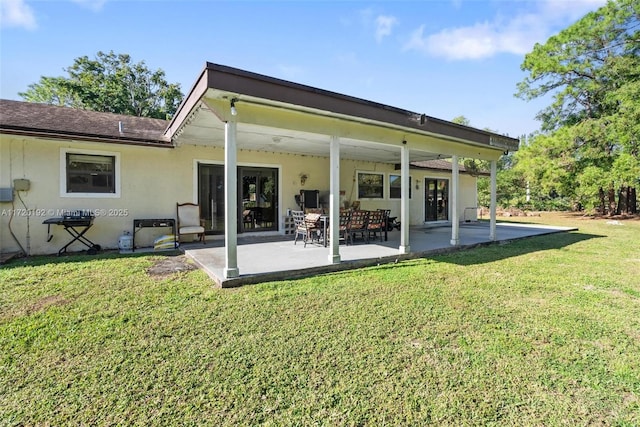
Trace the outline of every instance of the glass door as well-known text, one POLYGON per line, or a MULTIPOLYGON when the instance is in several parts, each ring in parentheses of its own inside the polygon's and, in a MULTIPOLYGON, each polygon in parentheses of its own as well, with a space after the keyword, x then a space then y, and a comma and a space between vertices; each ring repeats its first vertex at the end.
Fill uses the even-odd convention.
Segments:
POLYGON ((448 180, 444 179, 439 179, 425 178, 425 222, 434 221, 448 220, 448 180))
POLYGON ((224 234, 224 214, 225 210, 224 187, 224 165, 218 165, 206 164, 198 163, 198 201, 201 211, 201 218, 205 224, 205 230, 206 234, 224 234))
POLYGON ((278 199, 278 190, 277 186, 278 178, 278 170, 273 168, 239 167, 238 174, 239 212, 240 220, 238 226, 239 232, 258 231, 272 231, 278 229, 278 207, 277 203, 278 199))
MULTIPOLYGON (((277 204, 278 196, 278 170, 269 168, 238 167, 238 232, 271 231, 278 229, 278 208, 277 204)), ((217 165, 198 163, 198 202, 201 208, 201 218, 205 224, 206 234, 224 234, 225 199, 224 194, 224 165, 217 165)))

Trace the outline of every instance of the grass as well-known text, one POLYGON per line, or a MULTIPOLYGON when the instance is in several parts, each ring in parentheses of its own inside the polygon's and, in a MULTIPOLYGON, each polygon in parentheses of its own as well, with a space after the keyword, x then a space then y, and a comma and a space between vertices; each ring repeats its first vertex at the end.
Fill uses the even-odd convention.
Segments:
POLYGON ((0 269, 0 425, 329 425, 607 425, 640 426, 640 220, 627 220, 615 225, 599 220, 558 215, 523 220, 580 227, 578 232, 544 236, 409 262, 299 280, 268 283, 229 290, 215 289, 201 270, 156 277, 145 272, 160 256, 43 257, 16 261, 0 269))

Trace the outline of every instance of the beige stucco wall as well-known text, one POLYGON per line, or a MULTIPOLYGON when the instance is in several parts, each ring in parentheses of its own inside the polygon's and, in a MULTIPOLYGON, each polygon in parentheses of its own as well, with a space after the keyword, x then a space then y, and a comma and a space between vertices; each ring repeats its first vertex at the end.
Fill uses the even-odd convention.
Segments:
MULTIPOLYGON (((357 197, 356 172, 381 172, 385 174, 385 199, 361 200, 361 208, 366 210, 383 209, 391 209, 391 216, 400 217, 400 199, 389 199, 388 179, 389 175, 399 175, 400 171, 395 169, 393 165, 367 162, 358 162, 344 159, 341 163, 341 189, 346 191, 346 198, 354 201, 357 197)), ((410 213, 411 225, 420 225, 425 223, 425 207, 424 184, 426 178, 448 179, 451 186, 451 172, 430 170, 410 169, 411 184, 410 213)), ((464 220, 465 208, 477 206, 476 179, 468 175, 459 175, 459 186, 458 215, 461 221, 464 220)), ((472 220, 476 220, 475 210, 467 209, 466 218, 472 220)), ((450 187, 449 197, 451 201, 451 188, 450 187)), ((451 211, 448 216, 451 217, 451 211)))
MULTIPOLYGON (((223 164, 224 149, 204 146, 185 145, 175 148, 160 148, 76 141, 48 140, 36 138, 0 135, 0 187, 12 187, 14 178, 30 179, 31 187, 29 191, 20 191, 13 202, 0 202, 0 251, 5 252, 17 251, 19 247, 12 236, 11 231, 30 255, 55 253, 71 238, 60 226, 52 226, 53 239, 47 243, 47 226, 42 224, 44 220, 66 209, 89 209, 99 214, 86 236, 104 248, 117 248, 119 238, 125 230, 131 232, 134 218, 175 218, 175 202, 197 202, 197 162, 223 164), (120 193, 118 197, 67 197, 61 194, 60 182, 64 169, 61 165, 65 149, 78 150, 82 152, 116 154, 120 164, 120 193)), ((298 209, 294 197, 301 188, 329 192, 328 158, 240 150, 238 154, 239 165, 279 168, 280 208, 279 230, 282 234, 286 209, 298 209), (309 176, 303 188, 300 183, 301 172, 309 176)), ((400 174, 391 165, 360 161, 342 160, 341 165, 341 190, 345 192, 345 198, 352 201, 357 198, 356 171, 374 171, 383 173, 388 187, 388 174, 400 174)), ((422 224, 424 219, 424 177, 450 178, 450 174, 412 170, 412 198, 410 202, 411 224, 422 224)), ((475 178, 460 175, 460 189, 459 216, 462 221, 465 207, 476 206, 475 178)), ((388 188, 385 188, 385 200, 361 200, 362 209, 388 208, 395 217, 400 215, 400 200, 388 198, 388 188)), ((169 229, 144 229, 136 235, 136 244, 149 245, 160 234, 169 234, 169 229)), ((85 246, 75 242, 68 251, 85 250, 85 246)))

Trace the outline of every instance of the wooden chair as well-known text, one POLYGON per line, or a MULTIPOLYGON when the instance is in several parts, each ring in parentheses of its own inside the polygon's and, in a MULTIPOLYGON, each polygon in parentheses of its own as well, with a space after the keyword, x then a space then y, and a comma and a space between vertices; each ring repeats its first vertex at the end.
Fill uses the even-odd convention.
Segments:
POLYGON ((295 231, 294 244, 296 244, 299 236, 302 236, 304 243, 304 248, 309 241, 313 242, 314 236, 319 240, 319 234, 320 226, 319 224, 320 214, 309 214, 305 215, 303 211, 292 211, 292 215, 294 220, 295 231))
POLYGON ((178 241, 182 235, 198 234, 197 235, 199 239, 204 245, 205 241, 205 234, 204 221, 201 220, 200 209, 199 205, 192 203, 176 203, 177 211, 177 235, 178 241))
POLYGON ((367 232, 367 226, 369 211, 361 210, 355 210, 351 212, 350 219, 347 227, 349 240, 353 243, 357 233, 361 233, 362 237, 366 237, 365 233, 367 232))
POLYGON ((383 232, 386 226, 385 221, 386 216, 384 210, 370 211, 366 228, 367 230, 367 240, 368 242, 373 234, 374 237, 380 236, 380 241, 384 240, 383 239, 383 232))

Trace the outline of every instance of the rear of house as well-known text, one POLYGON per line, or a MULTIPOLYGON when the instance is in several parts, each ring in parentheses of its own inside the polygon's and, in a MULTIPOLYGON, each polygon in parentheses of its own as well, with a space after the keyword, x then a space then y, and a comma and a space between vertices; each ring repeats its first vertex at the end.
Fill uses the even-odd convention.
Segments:
MULTIPOLYGON (((269 96, 268 86, 279 85, 305 100, 306 87, 209 63, 172 121, 100 113, 47 105, 0 100, 0 249, 3 253, 21 251, 29 255, 56 253, 69 238, 60 226, 51 226, 52 239, 43 221, 67 211, 88 210, 96 216, 87 237, 104 248, 117 248, 120 235, 133 232, 134 218, 176 218, 176 203, 191 202, 199 204, 208 237, 226 236, 225 223, 229 200, 236 204, 236 233, 290 234, 290 211, 307 207, 330 208, 331 200, 347 207, 358 201, 362 210, 390 209, 392 216, 402 216, 401 148, 413 137, 399 126, 368 114, 356 121, 358 107, 384 113, 391 108, 331 93, 322 93, 338 106, 325 109, 292 99, 287 102, 269 96), (229 120, 237 121, 234 199, 225 194, 229 177, 226 140, 229 120), (331 137, 340 131, 339 173, 332 172, 331 137), (219 107, 237 99, 237 117, 220 117, 219 107), (338 127, 327 136, 320 133, 327 119, 338 127), (392 131, 398 148, 385 142, 392 131), (332 190, 332 177, 338 181, 339 193, 332 190), (247 86, 245 93, 233 85, 247 86), (355 108, 353 113, 335 108, 355 108), (229 88, 226 79, 235 79, 229 88), (297 117, 284 117, 294 111, 297 117)), ((475 218, 476 178, 440 159, 451 158, 451 149, 437 149, 446 146, 447 140, 435 142, 434 132, 427 131, 424 146, 414 143, 406 188, 407 219, 411 225, 475 218)), ((465 156, 496 159, 506 146, 518 148, 515 140, 429 118, 441 128, 451 132, 451 144, 465 156), (465 134, 500 142, 494 145, 462 140, 465 134)), ((161 231, 142 229, 136 235, 136 246, 149 246, 161 231)), ((77 241, 68 251, 87 249, 77 241)))

